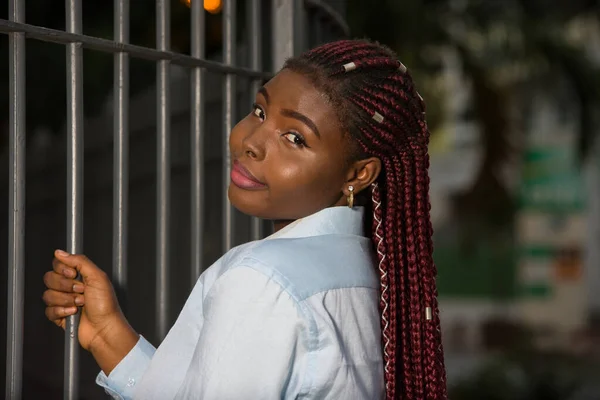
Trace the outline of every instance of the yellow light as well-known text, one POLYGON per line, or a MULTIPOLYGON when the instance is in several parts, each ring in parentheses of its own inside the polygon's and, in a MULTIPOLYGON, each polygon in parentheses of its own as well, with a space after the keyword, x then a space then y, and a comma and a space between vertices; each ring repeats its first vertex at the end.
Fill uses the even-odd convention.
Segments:
MULTIPOLYGON (((220 0, 204 0, 204 9, 210 13, 215 14, 220 12, 221 10, 222 5, 222 1, 220 0)), ((228 0, 231 1, 236 1, 234 0, 228 0)))
MULTIPOLYGON (((220 0, 204 0, 203 5, 205 10, 209 12, 209 13, 216 14, 220 12, 222 7, 222 1, 220 0)), ((191 6, 191 1, 193 0, 182 0, 182 1, 185 5, 189 7, 191 6)))

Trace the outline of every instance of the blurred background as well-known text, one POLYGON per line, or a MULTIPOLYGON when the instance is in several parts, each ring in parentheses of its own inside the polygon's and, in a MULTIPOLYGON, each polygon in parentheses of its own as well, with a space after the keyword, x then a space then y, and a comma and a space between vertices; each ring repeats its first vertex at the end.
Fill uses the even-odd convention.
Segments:
MULTIPOLYGON (((392 47, 411 72, 427 104, 428 123, 431 129, 431 194, 434 240, 448 381, 452 400, 509 399, 571 400, 600 399, 600 139, 600 3, 596 0, 331 0, 322 2, 345 18, 351 37, 369 37, 392 47)), ((53 249, 65 247, 66 227, 66 59, 63 45, 27 40, 26 55, 27 180, 25 336, 23 397, 30 400, 62 398, 62 332, 44 319, 42 275, 49 268, 53 249)), ((156 197, 156 63, 130 59, 130 149, 129 276, 125 308, 132 325, 157 345, 154 321, 156 197)), ((84 251, 104 269, 111 271, 112 237, 113 55, 84 49, 85 174, 84 221, 84 251)), ((170 321, 174 321, 190 290, 190 239, 189 70, 171 67, 171 167, 170 274, 170 321)), ((222 76, 206 73, 204 256, 205 268, 221 255, 221 198, 222 76)), ((0 35, 0 163, 2 187, 8 188, 9 87, 8 36, 0 35)), ((326 21, 332 16, 305 0, 301 49, 347 36, 348 32, 326 21)), ((133 44, 155 48, 155 2, 131 0, 130 39, 133 44)), ((83 34, 113 40, 113 4, 89 1, 83 4, 83 34)), ((207 59, 222 60, 222 3, 217 0, 204 0, 207 59)), ((31 0, 26 5, 26 23, 61 30, 66 29, 63 3, 31 0)), ((173 0, 171 6, 171 50, 190 54, 190 3, 173 0)), ((237 65, 249 65, 247 2, 237 1, 237 65)), ((81 354, 81 398, 104 399, 104 393, 93 384, 97 369, 89 355, 81 354)), ((271 1, 263 1, 261 30, 264 66, 273 65, 271 1)), ((249 81, 238 77, 238 118, 250 111, 249 81)), ((249 219, 237 214, 234 245, 249 240, 249 219)), ((0 285, 0 344, 6 340, 6 284, 0 285)), ((8 214, 3 212, 0 241, 8 243, 8 214)), ((8 196, 0 196, 0 209, 8 209, 8 196)), ((8 259, 5 245, 1 247, 0 259, 8 259)), ((8 19, 7 7, 1 8, 0 18, 8 19)), ((5 377, 5 363, 1 363, 0 376, 5 377)))

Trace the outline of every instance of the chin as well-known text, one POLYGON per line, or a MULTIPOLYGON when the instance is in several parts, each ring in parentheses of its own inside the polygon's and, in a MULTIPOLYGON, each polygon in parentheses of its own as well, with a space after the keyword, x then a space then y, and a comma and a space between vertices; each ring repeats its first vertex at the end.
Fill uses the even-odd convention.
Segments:
POLYGON ((241 189, 230 183, 228 189, 228 198, 232 206, 242 213, 253 217, 257 217, 263 219, 271 219, 268 212, 268 201, 266 201, 265 196, 266 191, 253 191, 241 189))

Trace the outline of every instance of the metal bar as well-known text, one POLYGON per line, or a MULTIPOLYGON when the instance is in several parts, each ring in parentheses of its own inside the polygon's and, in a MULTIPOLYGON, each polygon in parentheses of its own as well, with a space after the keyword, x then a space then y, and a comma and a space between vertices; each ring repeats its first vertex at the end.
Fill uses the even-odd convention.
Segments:
MULTIPOLYGON (((69 253, 80 253, 82 249, 83 181, 83 82, 82 47, 80 43, 69 43, 67 47, 67 130, 68 134, 67 155, 67 197, 68 201, 67 220, 67 245, 69 253)), ((79 349, 77 335, 80 313, 67 318, 65 336, 64 379, 64 400, 75 400, 79 398, 79 373, 78 369, 79 349)), ((66 0, 66 24, 68 32, 79 34, 82 28, 81 7, 81 1, 75 0, 66 0)))
POLYGON ((25 33, 26 38, 61 44, 77 43, 88 49, 112 53, 127 53, 132 57, 153 61, 168 60, 171 64, 186 67, 202 67, 211 72, 236 74, 242 76, 262 78, 269 78, 273 75, 267 72, 253 71, 247 68, 224 65, 218 62, 194 58, 194 57, 169 51, 163 51, 130 44, 119 43, 105 39, 51 29, 20 23, 0 19, 0 33, 21 32, 25 33))
POLYGON ((314 29, 315 41, 316 41, 315 45, 320 45, 324 43, 325 42, 324 37, 325 37, 324 30, 324 25, 318 12, 315 12, 313 15, 314 25, 313 23, 314 29))
MULTIPOLYGON (((257 71, 262 69, 262 50, 261 19, 261 0, 252 0, 250 6, 249 42, 250 50, 250 68, 257 71)), ((262 220, 254 216, 251 220, 250 232, 252 241, 261 239, 263 235, 262 228, 262 220)), ((250 95, 252 100, 257 93, 261 86, 262 82, 255 78, 251 83, 250 95)))
MULTIPOLYGON (((231 162, 229 147, 229 137, 235 123, 236 105, 236 77, 232 74, 228 74, 224 77, 223 96, 223 112, 224 120, 223 143, 222 153, 223 157, 223 196, 222 200, 223 208, 223 250, 225 252, 232 248, 234 231, 234 211, 228 199, 228 186, 230 178, 231 162)), ((223 15, 223 61, 225 65, 232 65, 235 63, 236 43, 236 31, 235 27, 236 21, 236 0, 229 0, 224 2, 223 15)))
MULTIPOLYGON (((25 115, 26 110, 25 87, 25 38, 23 33, 14 33, 9 36, 9 97, 10 107, 9 124, 10 128, 9 142, 10 154, 9 177, 9 219, 8 280, 7 323, 6 398, 20 400, 22 395, 23 355, 24 295, 24 275, 25 265, 24 261, 25 211, 25 172, 26 142, 25 115)), ((13 21, 24 22, 25 16, 25 0, 10 0, 9 7, 9 18, 13 21)))
MULTIPOLYGON (((168 272, 169 252, 169 237, 170 181, 170 61, 162 60, 157 63, 157 209, 156 254, 156 330, 159 341, 165 338, 168 328, 169 294, 169 276, 168 272)), ((167 51, 170 45, 170 0, 156 0, 156 38, 157 48, 161 51, 167 51)))
POLYGON ((294 17, 295 6, 294 4, 296 0, 272 0, 272 41, 273 63, 272 67, 274 72, 280 71, 287 59, 294 56, 296 51, 296 39, 297 29, 295 28, 296 20, 294 17))
POLYGON ((335 26, 341 31, 344 36, 350 36, 351 31, 343 16, 334 9, 328 4, 321 0, 303 0, 306 7, 313 8, 317 9, 322 16, 330 21, 335 26))
MULTIPOLYGON (((113 132, 114 138, 113 159, 113 284, 115 285, 121 307, 126 310, 127 306, 126 296, 127 276, 127 233, 129 168, 128 170, 129 154, 129 57, 127 53, 118 53, 114 55, 113 108, 113 132)), ((129 40, 129 0, 114 0, 114 35, 115 41, 126 44, 129 40)))
MULTIPOLYGON (((191 149, 191 277, 191 284, 193 288, 203 269, 202 263, 203 255, 203 236, 204 220, 203 216, 204 204, 204 139, 202 133, 204 122, 204 106, 205 100, 203 91, 204 73, 203 68, 197 67, 191 71, 191 149)), ((203 6, 199 1, 191 1, 191 56, 199 59, 205 58, 205 18, 203 6)))
POLYGON ((308 12, 306 8, 306 4, 300 1, 294 1, 293 19, 294 21, 294 55, 297 55, 307 50, 308 50, 308 40, 307 33, 306 29, 308 24, 308 12))

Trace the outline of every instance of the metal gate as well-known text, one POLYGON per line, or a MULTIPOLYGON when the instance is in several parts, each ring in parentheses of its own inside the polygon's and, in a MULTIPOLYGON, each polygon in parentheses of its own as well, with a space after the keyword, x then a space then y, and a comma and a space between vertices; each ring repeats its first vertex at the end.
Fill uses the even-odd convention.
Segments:
MULTIPOLYGON (((155 325, 158 337, 163 339, 169 326, 169 292, 171 285, 168 262, 170 247, 169 241, 171 172, 170 148, 171 130, 171 97, 169 81, 171 65, 177 65, 190 69, 190 205, 190 276, 195 280, 205 267, 202 257, 203 213, 205 205, 204 183, 205 179, 204 138, 206 70, 224 74, 222 89, 221 143, 222 161, 222 252, 230 249, 235 228, 233 213, 226 196, 230 163, 227 144, 229 134, 236 121, 236 77, 248 77, 252 83, 248 89, 255 93, 262 81, 278 69, 286 58, 316 44, 348 35, 348 28, 337 10, 325 2, 317 0, 251 0, 247 2, 249 26, 246 45, 249 49, 250 64, 249 68, 237 66, 236 53, 236 0, 224 0, 222 12, 223 24, 223 62, 208 61, 205 56, 204 11, 200 1, 192 0, 190 7, 191 39, 191 55, 172 52, 170 48, 170 0, 156 0, 156 49, 129 44, 130 0, 114 0, 114 37, 112 41, 82 34, 82 2, 78 0, 65 0, 66 27, 63 31, 25 24, 25 0, 9 0, 9 20, 0 20, 0 32, 9 35, 10 133, 8 250, 6 380, 6 399, 22 399, 23 365, 26 255, 25 240, 26 145, 25 108, 25 72, 26 38, 62 44, 66 47, 67 100, 66 109, 67 175, 66 250, 73 253, 83 252, 83 160, 84 156, 83 71, 83 48, 114 54, 113 129, 112 277, 116 287, 127 292, 129 185, 129 61, 132 57, 154 61, 156 65, 156 250, 155 325), (265 47, 261 17, 269 14, 272 41, 265 47), (261 65, 264 53, 269 51, 272 65, 268 67, 261 65)), ((79 364, 77 335, 78 317, 68 319, 64 342, 64 399, 79 399, 79 364)), ((251 239, 262 237, 261 223, 254 218, 251 222, 251 239)), ((41 304, 38 313, 44 313, 41 304)))

